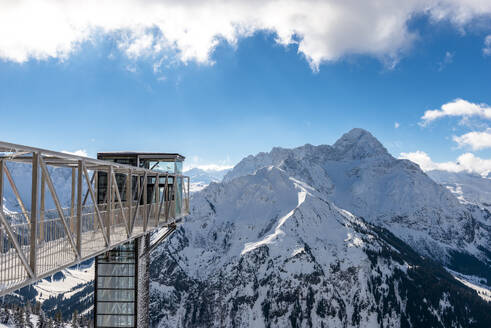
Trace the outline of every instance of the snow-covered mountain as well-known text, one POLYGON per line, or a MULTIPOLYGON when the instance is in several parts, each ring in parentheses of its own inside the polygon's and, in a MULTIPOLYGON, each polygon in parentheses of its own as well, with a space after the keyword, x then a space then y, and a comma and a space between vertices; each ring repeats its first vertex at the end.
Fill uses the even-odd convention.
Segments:
POLYGON ((464 203, 476 204, 490 211, 491 211, 491 174, 488 176, 482 176, 476 173, 462 172, 451 172, 439 170, 432 170, 432 171, 425 172, 434 180, 438 183, 444 186, 453 193, 454 193, 459 200, 464 203))
POLYGON ((191 215, 171 237, 152 254, 151 277, 151 318, 154 325, 161 327, 322 327, 486 327, 491 321, 491 304, 484 302, 490 280, 490 212, 471 204, 461 204, 452 193, 432 180, 413 162, 394 159, 371 134, 361 129, 355 129, 341 137, 333 146, 305 146, 294 149, 275 148, 270 152, 247 157, 226 175, 223 182, 212 184, 192 197, 191 215), (466 280, 471 273, 484 285, 484 295, 466 287, 461 281, 476 289, 482 288, 466 280), (458 281, 451 275, 460 275, 458 281), (441 264, 453 269, 445 270, 441 264))
POLYGON ((230 169, 224 169, 220 170, 208 169, 192 168, 192 169, 185 171, 184 174, 190 177, 190 189, 191 193, 193 193, 202 190, 212 182, 216 183, 221 182, 226 173, 230 172, 230 169))

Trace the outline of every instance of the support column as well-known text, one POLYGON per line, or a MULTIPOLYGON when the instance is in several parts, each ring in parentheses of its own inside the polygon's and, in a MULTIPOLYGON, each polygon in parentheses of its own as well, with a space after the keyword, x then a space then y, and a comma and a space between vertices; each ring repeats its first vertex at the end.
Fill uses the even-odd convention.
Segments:
POLYGON ((136 288, 137 294, 136 327, 149 327, 149 297, 150 299, 149 290, 149 274, 150 256, 150 252, 147 251, 150 246, 150 234, 146 234, 135 240, 137 244, 137 284, 136 288))
POLYGON ((3 211, 3 184, 4 178, 3 180, 4 172, 4 161, 2 160, 0 160, 0 211, 3 211))
POLYGON ((35 152, 34 151, 32 159, 32 186, 31 199, 30 234, 30 259, 29 264, 34 276, 37 276, 37 267, 36 263, 37 257, 37 226, 38 203, 38 194, 39 190, 38 185, 39 161, 39 153, 35 152))
POLYGON ((76 233, 75 206, 75 202, 76 182, 76 168, 74 167, 72 168, 71 183, 71 193, 70 214, 70 228, 72 233, 76 233))
POLYGON ((111 231, 110 230, 113 219, 112 204, 113 203, 112 174, 113 169, 112 166, 109 166, 107 174, 107 180, 106 199, 107 203, 106 204, 106 232, 109 242, 111 241, 110 236, 111 231))
POLYGON ((126 193, 127 211, 128 225, 130 232, 129 230, 130 236, 132 233, 131 229, 132 211, 133 196, 132 189, 132 171, 133 170, 129 169, 128 172, 126 179, 126 193))
POLYGON ((77 182, 77 202, 76 225, 76 241, 77 249, 78 253, 82 256, 82 223, 82 193, 83 179, 82 172, 83 168, 82 165, 83 165, 82 161, 78 161, 78 168, 77 173, 78 171, 77 182))
POLYGON ((40 206, 40 218, 39 231, 40 237, 39 239, 41 243, 43 243, 45 238, 44 234, 45 226, 44 228, 45 210, 45 196, 46 182, 46 178, 44 174, 44 171, 41 170, 41 185, 40 206))

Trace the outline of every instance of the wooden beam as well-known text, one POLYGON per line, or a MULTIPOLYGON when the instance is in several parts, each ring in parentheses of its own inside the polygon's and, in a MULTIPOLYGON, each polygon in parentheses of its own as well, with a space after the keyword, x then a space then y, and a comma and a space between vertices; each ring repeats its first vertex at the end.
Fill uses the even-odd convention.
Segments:
POLYGON ((64 216, 62 208, 51 178, 42 157, 39 157, 39 163, 45 175, 47 184, 53 199, 64 228, 73 251, 78 259, 80 256, 77 251, 76 245, 74 241, 69 227, 64 216))

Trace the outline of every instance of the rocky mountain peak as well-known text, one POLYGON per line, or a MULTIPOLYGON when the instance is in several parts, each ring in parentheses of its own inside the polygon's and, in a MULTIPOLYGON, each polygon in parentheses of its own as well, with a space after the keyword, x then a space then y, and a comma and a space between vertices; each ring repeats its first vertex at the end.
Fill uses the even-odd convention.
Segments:
POLYGON ((369 132, 360 128, 355 128, 344 134, 340 139, 339 138, 333 146, 334 150, 338 156, 347 157, 351 159, 360 159, 382 155, 388 155, 390 156, 386 148, 369 132))

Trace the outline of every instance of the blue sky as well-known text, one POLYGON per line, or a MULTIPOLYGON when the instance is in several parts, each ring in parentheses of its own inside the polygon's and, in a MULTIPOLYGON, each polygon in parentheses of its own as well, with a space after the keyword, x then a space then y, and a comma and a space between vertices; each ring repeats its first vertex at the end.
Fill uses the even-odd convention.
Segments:
MULTIPOLYGON (((278 42, 279 31, 256 28, 231 40, 227 36, 215 37, 215 43, 206 54, 183 59, 186 47, 175 46, 162 52, 131 53, 130 46, 137 44, 137 38, 123 40, 120 33, 93 32, 89 38, 69 42, 71 50, 44 54, 36 48, 23 57, 0 42, 0 109, 3 121, 0 140, 58 150, 84 150, 92 157, 99 151, 128 150, 178 152, 187 156, 190 165, 233 165, 245 156, 270 149, 275 146, 292 147, 306 144, 331 144, 351 128, 360 127, 371 131, 395 157, 405 153, 425 152, 435 162, 452 162, 465 152, 485 161, 491 159, 491 147, 488 143, 490 117, 464 109, 474 104, 485 113, 491 102, 491 55, 487 55, 486 37, 491 34, 491 19, 487 12, 462 22, 454 22, 451 18, 437 21, 428 14, 416 15, 404 22, 407 40, 380 53, 368 46, 360 50, 352 51, 342 48, 330 59, 333 47, 323 49, 323 57, 316 59, 316 50, 303 50, 302 35, 294 34, 289 42, 278 42), (441 106, 459 98, 465 100, 463 111, 456 114, 443 114, 425 125, 421 119, 427 110, 441 110, 441 106), (476 140, 458 142, 454 139, 472 132, 483 134, 476 140)), ((165 36, 166 30, 153 29, 146 33, 165 36)))

